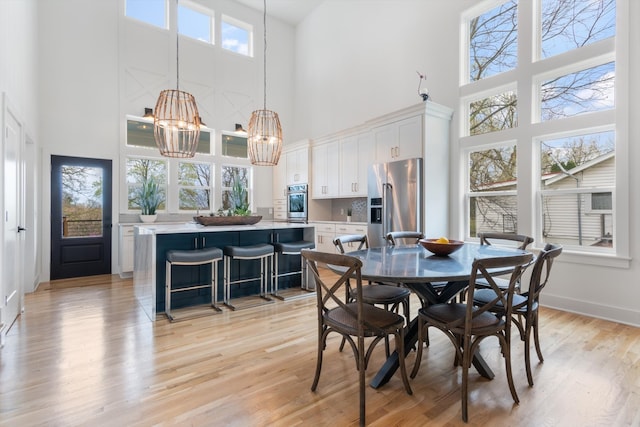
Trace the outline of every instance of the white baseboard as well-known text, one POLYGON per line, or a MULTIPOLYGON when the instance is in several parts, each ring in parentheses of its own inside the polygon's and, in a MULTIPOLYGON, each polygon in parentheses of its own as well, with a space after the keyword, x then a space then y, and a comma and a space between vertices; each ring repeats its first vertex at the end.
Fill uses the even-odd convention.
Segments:
POLYGON ((594 303, 592 302, 548 294, 541 297, 541 304, 546 307, 552 308, 588 316, 616 322, 633 326, 640 327, 640 311, 601 304, 594 303))

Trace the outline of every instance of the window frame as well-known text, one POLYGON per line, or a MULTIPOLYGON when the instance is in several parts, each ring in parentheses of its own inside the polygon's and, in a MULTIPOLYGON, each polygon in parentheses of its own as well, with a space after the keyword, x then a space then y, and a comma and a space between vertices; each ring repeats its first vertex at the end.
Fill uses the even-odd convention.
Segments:
POLYGON ((478 3, 461 14, 460 37, 459 112, 459 139, 456 149, 460 184, 457 188, 460 193, 453 198, 461 201, 463 209, 457 210, 458 232, 469 240, 469 224, 468 171, 464 164, 470 151, 479 150, 501 141, 516 140, 518 159, 518 176, 517 187, 519 232, 535 237, 534 248, 544 247, 542 234, 539 141, 552 135, 571 133, 583 133, 589 130, 606 127, 615 130, 615 187, 612 193, 613 211, 614 249, 605 252, 577 246, 565 247, 563 258, 570 262, 628 268, 629 264, 629 123, 628 111, 629 95, 625 91, 629 84, 629 0, 616 0, 616 32, 615 36, 560 54, 540 59, 538 1, 520 0, 518 6, 518 64, 516 69, 472 82, 468 79, 469 63, 468 25, 469 20, 494 8, 504 0, 487 0, 478 3), (591 112, 576 116, 539 123, 539 97, 536 93, 539 84, 551 75, 560 75, 567 71, 605 63, 615 61, 615 107, 610 110, 591 112), (499 92, 499 88, 516 84, 518 100, 518 128, 469 136, 469 101, 488 92, 499 92))

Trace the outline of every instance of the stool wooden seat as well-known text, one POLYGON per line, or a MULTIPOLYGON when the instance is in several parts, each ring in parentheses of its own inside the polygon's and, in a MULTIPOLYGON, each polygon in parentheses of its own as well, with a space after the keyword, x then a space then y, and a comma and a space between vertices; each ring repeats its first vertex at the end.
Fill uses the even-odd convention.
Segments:
POLYGON ((166 270, 165 293, 165 313, 171 322, 175 319, 171 312, 172 295, 175 293, 207 288, 211 288, 211 306, 215 311, 220 312, 221 310, 217 305, 217 288, 218 262, 223 259, 223 253, 221 249, 214 247, 194 250, 169 250, 166 254, 166 270), (206 284, 198 284, 190 286, 172 287, 172 267, 176 265, 195 266, 211 264, 211 282, 206 284))
POLYGON ((314 287, 310 286, 307 280, 307 269, 306 264, 301 261, 301 251, 304 249, 315 249, 315 242, 301 240, 292 242, 277 242, 272 244, 275 252, 273 266, 273 296, 282 300, 287 300, 301 298, 313 295, 314 287), (300 257, 301 262, 301 266, 300 270, 281 273, 279 269, 279 261, 280 257, 285 255, 296 256, 300 257), (279 278, 299 274, 301 278, 300 289, 287 289, 282 292, 279 288, 279 278), (299 292, 301 290, 306 292, 299 292))
MULTIPOLYGON (((233 310, 239 308, 231 303, 231 285, 255 281, 260 280, 260 293, 259 297, 266 302, 274 302, 267 294, 271 288, 270 281, 271 277, 268 272, 274 252, 274 247, 270 244, 255 244, 257 245, 235 246, 227 246, 223 248, 224 260, 224 295, 223 300, 225 305, 233 310), (249 278, 232 280, 231 263, 234 260, 260 260, 260 276, 249 278)), ((242 307, 254 306, 258 304, 251 304, 242 307)))

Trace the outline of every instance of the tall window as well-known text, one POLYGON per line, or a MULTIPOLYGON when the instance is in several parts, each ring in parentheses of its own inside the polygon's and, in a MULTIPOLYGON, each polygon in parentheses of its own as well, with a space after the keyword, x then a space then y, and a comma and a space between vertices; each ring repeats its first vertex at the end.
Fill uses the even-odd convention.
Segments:
POLYGON ((481 2, 463 15, 463 46, 468 60, 461 68, 462 127, 461 150, 466 168, 466 191, 465 228, 467 236, 474 237, 481 231, 498 231, 533 235, 539 247, 546 242, 557 242, 577 251, 623 253, 628 249, 618 250, 616 236, 629 225, 618 222, 616 205, 617 171, 616 154, 621 149, 616 130, 619 125, 616 118, 616 52, 616 3, 627 5, 628 0, 505 0, 481 2), (528 21, 530 25, 517 26, 528 21))
POLYGON ((206 163, 184 162, 179 162, 178 167, 179 203, 178 210, 197 211, 211 211, 211 172, 212 168, 211 164, 206 163))
POLYGON ((160 186, 164 202, 159 206, 158 210, 166 210, 167 180, 167 161, 146 158, 134 157, 127 157, 126 162, 127 206, 129 210, 138 210, 141 208, 136 203, 136 198, 135 193, 147 179, 153 177, 160 186))

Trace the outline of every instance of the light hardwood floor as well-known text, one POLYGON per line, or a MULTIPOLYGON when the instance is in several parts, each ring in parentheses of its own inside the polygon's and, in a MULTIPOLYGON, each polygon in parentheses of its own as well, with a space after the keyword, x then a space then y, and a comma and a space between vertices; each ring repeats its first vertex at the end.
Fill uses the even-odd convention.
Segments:
MULTIPOLYGON (((315 298, 276 303, 256 308, 201 317, 171 324, 162 317, 154 324, 146 318, 133 297, 131 280, 122 280, 114 275, 44 283, 37 292, 26 296, 26 310, 9 331, 5 347, 0 350, 0 426, 148 426, 152 425, 229 426, 340 426, 358 424, 358 399, 357 376, 351 351, 338 352, 339 337, 330 339, 318 391, 310 392, 316 357, 315 298)), ((545 362, 539 365, 533 351, 535 387, 527 386, 521 341, 513 341, 514 378, 521 403, 515 406, 507 388, 503 363, 495 340, 485 341, 480 350, 497 375, 491 382, 471 371, 469 425, 503 426, 640 426, 640 329, 545 308, 541 313, 541 338, 545 362)), ((373 426, 463 426, 460 415, 460 370, 453 367, 453 351, 447 338, 433 329, 418 376, 411 383, 414 394, 407 396, 398 375, 378 390, 367 387, 367 423, 373 426)), ((384 346, 379 344, 367 375, 370 380, 384 359, 384 346)), ((406 358, 410 369, 415 358, 415 351, 406 358)))

